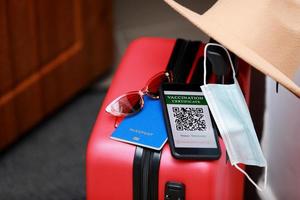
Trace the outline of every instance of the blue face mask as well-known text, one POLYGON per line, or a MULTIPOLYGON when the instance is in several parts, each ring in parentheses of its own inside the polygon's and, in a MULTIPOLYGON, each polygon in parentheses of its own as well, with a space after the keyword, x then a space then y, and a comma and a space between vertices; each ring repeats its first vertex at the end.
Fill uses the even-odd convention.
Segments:
POLYGON ((250 178, 246 172, 237 165, 239 163, 261 167, 265 167, 265 181, 264 188, 266 187, 267 175, 267 163, 262 152, 252 121, 245 99, 235 76, 235 72, 230 55, 226 48, 221 45, 212 43, 208 43, 205 47, 204 52, 204 84, 201 88, 217 125, 226 147, 231 164, 244 174, 248 178, 250 182, 254 184, 260 192, 262 189, 250 178), (224 49, 228 56, 233 73, 234 83, 226 85, 216 84, 206 84, 206 51, 209 46, 218 46, 224 49))

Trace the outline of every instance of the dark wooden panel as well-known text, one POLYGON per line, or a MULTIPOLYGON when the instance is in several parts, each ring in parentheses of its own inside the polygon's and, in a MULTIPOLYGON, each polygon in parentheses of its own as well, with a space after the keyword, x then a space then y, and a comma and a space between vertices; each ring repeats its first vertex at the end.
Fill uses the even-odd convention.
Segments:
POLYGON ((86 63, 90 70, 90 76, 94 78, 98 77, 100 73, 101 74, 107 72, 110 67, 111 62, 113 55, 113 46, 114 48, 113 39, 113 21, 112 5, 111 1, 84 0, 82 7, 83 22, 84 37, 85 39, 84 50, 86 54, 86 63), (89 13, 93 13, 92 15, 89 13))
MULTIPOLYGON (((62 82, 62 87, 60 87, 60 95, 64 98, 69 96, 73 96, 77 90, 76 88, 81 89, 92 79, 88 76, 90 71, 90 67, 84 61, 84 56, 85 56, 83 47, 85 42, 83 36, 83 28, 82 24, 86 22, 82 18, 82 8, 81 6, 84 1, 80 0, 74 0, 73 8, 74 18, 75 23, 74 24, 74 34, 76 38, 76 43, 73 48, 77 48, 78 52, 71 58, 63 64, 59 72, 59 79, 61 84, 62 82)), ((93 11, 90 12, 93 13, 93 11)))
POLYGON ((80 44, 77 43, 67 50, 61 53, 60 56, 48 64, 44 66, 42 70, 43 78, 41 81, 43 89, 42 92, 45 115, 52 112, 59 106, 63 104, 66 100, 70 98, 79 90, 86 86, 90 79, 86 75, 86 70, 82 61, 83 60, 82 47, 80 44))
POLYGON ((65 102, 67 100, 79 91, 83 89, 83 88, 92 80, 87 77, 87 70, 83 67, 82 66, 82 51, 81 51, 74 57, 73 57, 62 65, 58 71, 58 76, 60 84, 61 82, 61 86, 59 89, 59 95, 61 99, 61 100, 65 102))
POLYGON ((16 80, 14 89, 7 96, 12 96, 11 101, 14 101, 16 118, 17 122, 16 123, 18 134, 22 133, 31 127, 40 119, 43 114, 41 92, 41 90, 39 82, 35 82, 38 78, 39 65, 37 37, 37 29, 35 7, 33 0, 9 0, 8 3, 9 28, 11 52, 11 59, 13 71, 16 80))
POLYGON ((74 0, 45 0, 47 1, 36 0, 36 11, 38 16, 37 21, 38 26, 39 50, 41 60, 42 64, 46 64, 50 62, 61 53, 72 45, 76 40, 75 36, 74 15, 74 0))
POLYGON ((13 101, 9 101, 5 103, 1 103, 0 101, 0 136, 0 149, 4 149, 2 148, 5 147, 9 144, 10 144, 16 139, 17 135, 17 123, 15 116, 14 103, 13 101))
POLYGON ((41 81, 42 87, 42 98, 43 106, 45 114, 46 115, 52 112, 59 105, 63 103, 59 96, 59 89, 60 85, 55 83, 58 83, 58 77, 57 72, 56 70, 52 70, 47 73, 46 73, 41 81))
POLYGON ((9 59, 1 62, 6 63, 10 67, 0 69, 6 79, 11 74, 16 80, 12 87, 0 96, 0 148, 4 147, 17 139, 19 135, 24 133, 36 124, 44 117, 62 105, 69 99, 86 86, 97 77, 107 70, 112 60, 112 46, 111 13, 111 1, 89 0, 65 0, 61 1, 57 0, 11 0, 7 1, 1 1, 0 16, 0 36, 5 37, 9 36, 8 40, 0 41, 1 48, 0 52, 2 57, 2 52, 6 53, 4 57, 9 59), (2 29, 5 25, 6 18, 8 31, 6 34, 2 29), (3 2, 7 2, 7 9, 5 14, 5 6, 3 2))
POLYGON ((46 113, 50 113, 72 96, 81 88, 85 86, 90 79, 86 74, 89 70, 83 61, 83 53, 82 48, 84 42, 82 36, 82 29, 81 22, 82 24, 80 0, 74 0, 72 1, 56 1, 54 4, 49 1, 46 5, 42 4, 39 5, 40 9, 40 15, 45 16, 40 19, 40 23, 46 22, 47 26, 40 26, 39 34, 41 35, 40 40, 41 57, 44 61, 41 67, 43 71, 48 71, 45 77, 42 81, 44 106, 46 113), (52 13, 54 8, 56 12, 52 18, 42 13, 52 13), (55 31, 48 29, 55 26, 55 31), (54 39, 56 42, 52 43, 54 39), (64 18, 63 22, 61 18, 64 18))
POLYGON ((20 83, 24 79, 35 71, 38 67, 37 42, 36 28, 35 26, 34 5, 32 0, 8 0, 8 23, 10 40, 11 52, 11 60, 16 84, 20 83))
POLYGON ((11 67, 9 56, 9 48, 8 43, 9 37, 8 39, 7 20, 7 8, 6 1, 0 1, 0 96, 5 92, 12 88, 13 84, 12 70, 11 67))
POLYGON ((41 98, 41 88, 39 82, 35 82, 35 84, 31 84, 26 87, 26 90, 22 90, 15 98, 14 100, 15 104, 16 115, 18 128, 18 134, 23 134, 25 130, 29 130, 31 128, 42 118, 43 114, 43 110, 41 98))

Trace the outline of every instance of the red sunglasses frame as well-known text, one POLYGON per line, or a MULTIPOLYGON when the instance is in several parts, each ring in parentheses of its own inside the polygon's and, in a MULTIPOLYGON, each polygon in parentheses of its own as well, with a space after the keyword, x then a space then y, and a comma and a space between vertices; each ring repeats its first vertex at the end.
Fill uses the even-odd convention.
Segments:
POLYGON ((110 103, 107 105, 105 111, 112 115, 116 117, 125 117, 131 115, 132 115, 138 112, 143 108, 144 104, 143 96, 146 95, 154 99, 159 99, 159 96, 153 96, 149 90, 149 85, 151 85, 151 82, 164 75, 170 83, 171 81, 172 83, 173 79, 172 74, 168 72, 163 71, 156 74, 148 80, 146 84, 141 90, 135 91, 131 91, 124 94, 120 96, 115 99, 110 103), (113 108, 113 104, 114 105, 123 98, 133 94, 137 94, 140 96, 141 104, 139 109, 134 112, 130 113, 123 113, 118 111, 113 108))

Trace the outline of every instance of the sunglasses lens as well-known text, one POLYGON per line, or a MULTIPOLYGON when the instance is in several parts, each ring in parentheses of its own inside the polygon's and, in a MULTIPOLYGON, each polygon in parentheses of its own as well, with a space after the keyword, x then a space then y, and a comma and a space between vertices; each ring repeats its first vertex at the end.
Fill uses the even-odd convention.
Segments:
POLYGON ((168 81, 168 75, 167 77, 165 73, 162 73, 162 74, 156 77, 150 81, 148 85, 148 89, 147 94, 154 98, 158 98, 159 96, 159 89, 162 83, 166 81, 167 83, 168 81))
POLYGON ((138 93, 133 93, 135 94, 129 94, 125 95, 112 104, 110 105, 109 112, 114 115, 117 116, 126 116, 135 113, 140 110, 143 105, 143 101, 141 97, 138 93))

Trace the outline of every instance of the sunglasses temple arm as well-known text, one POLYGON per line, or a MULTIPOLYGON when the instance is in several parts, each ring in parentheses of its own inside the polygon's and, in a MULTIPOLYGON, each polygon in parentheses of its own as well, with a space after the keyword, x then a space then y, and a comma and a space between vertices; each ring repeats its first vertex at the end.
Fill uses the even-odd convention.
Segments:
POLYGON ((123 119, 123 117, 116 117, 115 120, 114 127, 117 128, 123 119))

